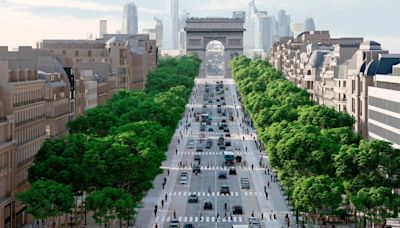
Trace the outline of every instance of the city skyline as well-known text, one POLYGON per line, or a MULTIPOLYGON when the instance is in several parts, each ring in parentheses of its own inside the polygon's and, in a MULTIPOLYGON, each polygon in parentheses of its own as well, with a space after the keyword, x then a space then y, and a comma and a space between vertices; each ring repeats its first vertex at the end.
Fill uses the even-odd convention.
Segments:
MULTIPOLYGON (((90 1, 75 0, 71 1, 60 0, 56 1, 40 0, 33 2, 25 0, 0 0, 0 22, 3 26, 2 31, 9 36, 0 38, 0 45, 14 48, 20 45, 35 45, 40 39, 54 39, 63 37, 73 39, 85 39, 91 34, 99 34, 98 21, 103 18, 108 20, 108 31, 112 33, 120 29, 123 5, 130 1, 118 0, 112 2, 108 0, 90 1), (14 23, 9 23, 10 19, 14 23)), ((400 52, 400 31, 395 30, 396 22, 400 20, 400 16, 396 14, 396 9, 400 7, 400 2, 393 0, 387 0, 385 5, 374 1, 364 6, 361 0, 355 0, 350 2, 342 0, 336 1, 329 0, 321 1, 314 1, 271 0, 267 2, 255 1, 258 7, 267 10, 270 15, 276 15, 279 9, 286 10, 294 22, 303 22, 306 17, 313 17, 317 24, 318 29, 325 30, 330 30, 334 36, 361 36, 382 43, 383 47, 393 52, 400 52), (378 17, 374 16, 376 12, 386 12, 378 17), (374 20, 364 19, 373 16, 374 20)), ((227 0, 206 0, 201 3, 185 1, 180 0, 180 11, 187 10, 191 15, 200 17, 211 16, 218 16, 231 17, 233 11, 246 10, 249 0, 238 0, 236 5, 227 4, 227 0)), ((134 1, 138 7, 139 21, 139 34, 143 29, 155 27, 153 16, 163 16, 163 0, 153 0, 143 1, 134 1)))

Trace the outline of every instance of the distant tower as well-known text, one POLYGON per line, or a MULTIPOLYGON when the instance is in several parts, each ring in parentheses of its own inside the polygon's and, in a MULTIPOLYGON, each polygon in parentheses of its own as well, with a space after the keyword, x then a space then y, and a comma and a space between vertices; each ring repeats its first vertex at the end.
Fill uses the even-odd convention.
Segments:
POLYGON ((304 24, 305 28, 305 31, 315 31, 316 29, 314 19, 311 17, 307 17, 305 20, 304 24))
POLYGON ((179 49, 179 37, 178 39, 179 31, 179 7, 178 0, 164 0, 164 5, 163 28, 163 49, 179 49))
POLYGON ((122 31, 122 33, 127 34, 134 34, 138 33, 138 15, 137 8, 134 2, 132 2, 127 4, 126 4, 123 9, 122 31))
POLYGON ((156 23, 156 28, 155 26, 156 34, 156 43, 157 47, 162 47, 163 35, 163 24, 161 19, 157 17, 154 17, 154 19, 156 23))
POLYGON ((279 38, 280 37, 287 37, 291 35, 290 25, 291 19, 290 15, 287 15, 285 11, 286 10, 279 10, 277 16, 277 20, 278 26, 277 30, 279 38))
POLYGON ((100 30, 99 28, 100 34, 99 32, 100 38, 103 38, 104 34, 107 34, 107 20, 100 20, 100 30))

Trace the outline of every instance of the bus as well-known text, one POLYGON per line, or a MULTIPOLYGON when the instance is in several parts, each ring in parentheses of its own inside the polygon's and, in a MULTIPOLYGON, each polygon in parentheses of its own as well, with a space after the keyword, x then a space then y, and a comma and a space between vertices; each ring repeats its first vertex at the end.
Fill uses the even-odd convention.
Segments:
POLYGON ((233 151, 224 151, 224 156, 225 164, 228 165, 233 165, 235 162, 235 156, 233 151))

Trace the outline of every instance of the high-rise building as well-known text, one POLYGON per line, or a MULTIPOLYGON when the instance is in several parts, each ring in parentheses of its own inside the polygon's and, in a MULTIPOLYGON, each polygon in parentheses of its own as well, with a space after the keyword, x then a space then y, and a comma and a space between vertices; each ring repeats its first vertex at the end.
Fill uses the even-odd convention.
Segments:
POLYGON ((245 20, 246 18, 246 12, 244 11, 234 11, 233 14, 233 18, 238 19, 240 19, 245 20))
POLYGON ((308 17, 305 19, 304 26, 304 30, 307 31, 315 31, 316 29, 314 19, 312 17, 308 17))
POLYGON ((154 19, 156 22, 156 28, 155 26, 156 34, 156 46, 158 47, 162 47, 163 41, 163 24, 161 19, 157 17, 154 17, 154 19))
POLYGON ((277 15, 277 35, 280 37, 286 37, 291 36, 291 32, 290 27, 291 18, 290 15, 287 15, 285 10, 280 10, 277 15))
POLYGON ((175 49, 179 49, 179 36, 178 38, 179 32, 179 7, 178 0, 165 0, 164 3, 164 8, 165 10, 163 18, 163 49, 170 50, 175 49))
POLYGON ((127 34, 137 34, 138 32, 138 15, 137 8, 134 2, 132 2, 125 5, 123 11, 122 29, 122 33, 127 34))
POLYGON ((305 31, 305 25, 302 23, 292 23, 291 28, 291 29, 293 33, 294 37, 298 37, 297 36, 305 31))
POLYGON ((258 56, 262 55, 267 52, 268 52, 272 45, 276 36, 276 21, 274 16, 269 16, 267 11, 260 11, 256 8, 254 0, 251 0, 249 4, 248 12, 246 16, 244 38, 244 52, 247 56, 252 57, 256 54, 258 56))
POLYGON ((107 34, 107 20, 100 20, 100 26, 99 33, 101 39, 104 35, 105 34, 107 34))
POLYGON ((179 23, 179 48, 181 52, 181 54, 185 54, 186 50, 186 33, 185 29, 186 25, 186 21, 189 17, 190 19, 190 14, 186 11, 185 11, 180 14, 179 23))

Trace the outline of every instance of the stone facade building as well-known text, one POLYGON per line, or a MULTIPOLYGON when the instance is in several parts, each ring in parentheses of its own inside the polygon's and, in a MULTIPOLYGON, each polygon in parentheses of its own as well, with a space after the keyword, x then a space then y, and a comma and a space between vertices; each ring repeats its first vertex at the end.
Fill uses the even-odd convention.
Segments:
POLYGON ((368 89, 374 86, 374 80, 377 81, 375 77, 380 72, 385 75, 392 74, 392 65, 397 64, 396 60, 396 56, 388 55, 388 51, 382 50, 380 44, 373 41, 365 41, 361 38, 331 38, 328 31, 315 31, 313 32, 305 32, 296 37, 288 37, 282 38, 272 48, 269 60, 272 65, 283 72, 288 79, 299 87, 305 89, 310 93, 310 97, 315 103, 332 107, 336 110, 346 112, 353 116, 356 122, 354 126, 354 130, 360 133, 366 138, 370 137, 368 127, 369 114, 368 103, 368 89))

